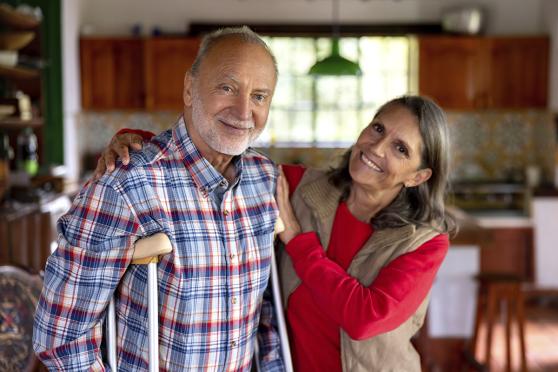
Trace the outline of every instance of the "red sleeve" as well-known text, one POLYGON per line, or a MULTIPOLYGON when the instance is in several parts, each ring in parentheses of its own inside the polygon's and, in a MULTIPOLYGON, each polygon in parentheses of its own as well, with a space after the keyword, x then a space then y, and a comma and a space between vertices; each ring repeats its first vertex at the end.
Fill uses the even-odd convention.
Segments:
POLYGON ((430 291, 436 274, 447 252, 449 244, 448 236, 444 234, 438 235, 415 250, 397 258, 381 269, 377 277, 369 287, 364 287, 334 262, 327 258, 315 232, 301 234, 291 240, 286 249, 303 284, 309 288, 316 303, 321 308, 344 329, 351 338, 358 340, 369 338, 395 329, 415 313, 430 291))
POLYGON ((152 132, 138 129, 124 128, 120 130, 114 135, 116 135, 128 133, 140 135, 143 139, 144 142, 150 140, 155 134, 152 132))
POLYGON ((289 195, 292 195, 299 183, 303 176, 306 169, 304 166, 300 165, 285 164, 280 166, 282 168, 286 178, 289 185, 289 195))

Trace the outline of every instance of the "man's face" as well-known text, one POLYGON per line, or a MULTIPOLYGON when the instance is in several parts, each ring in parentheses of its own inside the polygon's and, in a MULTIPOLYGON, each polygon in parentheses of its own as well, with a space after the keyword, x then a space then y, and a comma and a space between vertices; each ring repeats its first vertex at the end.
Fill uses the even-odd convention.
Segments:
POLYGON ((276 75, 272 59, 262 46, 244 43, 236 39, 230 38, 220 42, 211 49, 202 62, 197 76, 187 76, 185 82, 184 100, 186 111, 191 110, 191 123, 195 133, 191 136, 195 140, 197 136, 213 151, 228 155, 239 155, 256 139, 265 127, 276 82, 276 75))

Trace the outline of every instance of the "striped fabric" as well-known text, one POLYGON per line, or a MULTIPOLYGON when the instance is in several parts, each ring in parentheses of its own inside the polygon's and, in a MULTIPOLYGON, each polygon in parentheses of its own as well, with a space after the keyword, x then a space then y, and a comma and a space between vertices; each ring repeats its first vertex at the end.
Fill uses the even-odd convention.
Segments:
MULTIPOLYGON (((117 167, 116 171, 85 187, 76 198, 69 213, 59 220, 59 247, 47 261, 44 286, 35 317, 34 347, 39 357, 50 370, 107 370, 102 354, 102 325, 109 300, 116 293, 119 369, 126 371, 146 370, 148 366, 147 303, 146 289, 147 275, 145 266, 130 265, 133 244, 137 239, 164 231, 173 243, 173 252, 162 259, 158 267, 161 371, 246 371, 250 369, 264 292, 270 271, 270 257, 273 247, 273 231, 278 212, 274 197, 277 173, 272 161, 250 149, 234 160, 239 174, 234 184, 230 184, 202 157, 193 144, 181 119, 174 128, 155 137, 139 152, 132 153, 130 165, 117 167)), ((281 370, 279 342, 272 330, 270 304, 264 301, 261 321, 260 352, 263 356, 262 367, 266 370, 281 370)))

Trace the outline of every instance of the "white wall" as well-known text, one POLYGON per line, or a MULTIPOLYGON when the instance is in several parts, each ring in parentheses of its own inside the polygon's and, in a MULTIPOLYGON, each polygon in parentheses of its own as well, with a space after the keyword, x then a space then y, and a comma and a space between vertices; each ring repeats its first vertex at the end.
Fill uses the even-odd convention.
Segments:
MULTIPOLYGON (((168 32, 185 32, 190 21, 231 22, 324 23, 331 21, 331 0, 158 0, 81 0, 81 24, 92 25, 98 34, 127 34, 133 24, 139 23, 148 34, 155 25, 168 32)), ((542 22, 541 0, 479 0, 475 1, 455 0, 341 0, 340 22, 356 23, 430 22, 439 20, 442 9, 457 4, 478 4, 486 8, 488 15, 487 32, 491 34, 535 34, 545 32, 542 22)))
POLYGON ((68 172, 68 179, 77 180, 79 172, 78 144, 76 126, 76 117, 81 109, 79 60, 78 42, 80 25, 79 24, 80 2, 73 0, 62 0, 62 48, 63 70, 63 104, 64 126, 64 162, 68 172))

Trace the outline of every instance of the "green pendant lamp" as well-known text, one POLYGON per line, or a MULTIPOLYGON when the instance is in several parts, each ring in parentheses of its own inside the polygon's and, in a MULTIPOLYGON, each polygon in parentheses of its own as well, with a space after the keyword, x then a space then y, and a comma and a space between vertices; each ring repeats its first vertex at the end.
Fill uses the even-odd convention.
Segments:
POLYGON ((322 60, 314 64, 309 70, 309 74, 315 76, 359 76, 363 74, 358 64, 341 56, 339 52, 339 25, 338 21, 339 9, 339 0, 332 0, 333 4, 333 31, 331 51, 330 55, 322 60))

